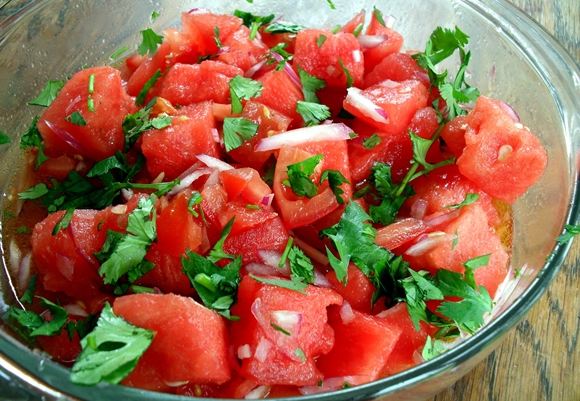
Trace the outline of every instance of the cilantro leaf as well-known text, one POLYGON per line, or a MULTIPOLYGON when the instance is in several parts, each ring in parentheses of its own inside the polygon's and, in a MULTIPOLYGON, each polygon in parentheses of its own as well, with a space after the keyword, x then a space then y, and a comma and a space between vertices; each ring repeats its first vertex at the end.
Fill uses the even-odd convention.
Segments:
POLYGON ((63 308, 42 297, 36 296, 41 300, 39 304, 40 306, 48 309, 52 317, 50 321, 45 320, 39 315, 34 312, 13 307, 9 308, 9 313, 27 332, 30 337, 35 337, 40 335, 45 336, 51 336, 59 334, 68 317, 68 312, 63 308))
POLYGON ((136 98, 135 102, 136 106, 141 106, 144 104, 146 97, 149 92, 149 91, 156 83, 161 76, 161 69, 157 69, 153 75, 146 82, 136 98))
POLYGON ((405 300, 409 315, 414 325, 416 331, 420 331, 420 321, 429 322, 425 300, 443 300, 444 298, 442 293, 437 287, 432 277, 425 271, 416 272, 412 269, 408 269, 410 276, 399 281, 403 288, 405 293, 405 300))
POLYGON ((153 56, 156 52, 158 47, 163 41, 163 36, 157 34, 150 28, 139 31, 142 35, 142 42, 138 48, 138 53, 142 56, 149 54, 149 56, 153 56))
POLYGON ((336 10, 336 8, 332 1, 333 0, 327 0, 327 2, 332 10, 336 10))
POLYGON ((134 144, 139 138, 143 132, 150 130, 152 128, 161 129, 165 128, 171 124, 171 117, 157 117, 153 119, 150 119, 150 114, 153 107, 156 104, 157 98, 153 98, 145 107, 132 114, 128 114, 124 119, 122 125, 123 131, 125 135, 124 153, 128 152, 134 144))
POLYGON ((210 252, 207 258, 210 261, 214 263, 219 261, 223 259, 235 259, 237 255, 228 254, 223 251, 223 245, 225 241, 230 233, 232 228, 235 221, 235 216, 225 225, 220 234, 220 239, 216 243, 210 252))
POLYGON ((304 196, 311 198, 318 194, 318 188, 309 177, 313 174, 316 167, 323 158, 323 154, 318 154, 300 162, 293 164, 287 166, 288 179, 281 182, 285 185, 291 188, 294 193, 298 196, 304 196))
POLYGON ((28 105, 35 105, 44 107, 48 107, 56 98, 58 94, 65 84, 65 81, 61 80, 57 81, 53 81, 49 80, 40 94, 34 99, 29 102, 28 101, 28 105))
POLYGON ((155 332, 134 326, 123 319, 115 315, 110 305, 106 303, 97 322, 96 328, 81 340, 82 351, 72 368, 70 378, 73 383, 87 385, 94 385, 102 381, 117 384, 127 376, 135 367, 139 359, 152 343, 155 332))
POLYGON ((291 280, 279 278, 264 278, 256 276, 251 273, 248 275, 253 279, 261 283, 275 286, 287 289, 298 292, 302 294, 306 294, 305 290, 308 288, 308 284, 302 281, 298 280, 291 280))
POLYGON ((65 120, 75 125, 80 126, 86 126, 86 121, 83 116, 79 111, 75 111, 66 117, 65 120))
POLYGON ((567 243, 568 242, 572 240, 576 235, 580 234, 580 225, 565 225, 565 229, 563 233, 558 237, 557 237, 555 241, 561 244, 567 243))
POLYGON ((342 205, 345 202, 341 195, 345 192, 339 187, 344 183, 349 184, 350 183, 339 170, 325 170, 322 174, 320 179, 319 184, 322 184, 323 182, 328 180, 329 185, 333 192, 337 200, 338 204, 342 205))
POLYGON ((188 202, 188 210, 194 217, 198 217, 200 215, 192 208, 196 205, 200 205, 203 200, 203 199, 200 193, 196 191, 194 191, 191 196, 188 202))
POLYGON ((278 71, 282 70, 287 62, 293 59, 293 55, 284 50, 288 45, 282 42, 271 48, 269 53, 267 55, 266 61, 266 65, 270 65, 276 62, 279 62, 275 70, 278 71))
POLYGON ((437 136, 431 139, 426 139, 421 137, 417 135, 412 131, 408 130, 412 142, 413 150, 413 160, 417 163, 423 167, 423 170, 410 178, 411 179, 415 178, 416 176, 428 174, 430 172, 439 167, 455 163, 455 156, 449 159, 443 161, 436 164, 431 164, 426 161, 427 154, 429 150, 434 143, 437 138, 437 136))
POLYGON ((274 23, 269 24, 264 30, 265 33, 273 34, 277 34, 290 33, 295 34, 304 29, 306 29, 303 26, 283 21, 279 21, 274 23))
POLYGON ((256 135, 259 125, 254 123, 251 121, 242 117, 232 118, 234 117, 226 117, 224 120, 223 127, 224 143, 227 152, 242 146, 244 140, 251 140, 254 135, 256 135))
POLYGON ((452 209, 457 209, 473 204, 479 199, 480 195, 478 194, 471 193, 467 193, 464 200, 460 203, 447 206, 445 207, 452 209))
POLYGON ((373 133, 369 138, 365 138, 363 141, 363 145, 365 148, 370 150, 382 142, 382 140, 380 136, 375 133, 373 133))
POLYGON ((298 67, 298 72, 302 85, 302 91, 304 96, 305 102, 316 103, 320 103, 315 91, 325 89, 326 85, 325 81, 314 76, 306 72, 302 68, 298 67))
POLYGON ((325 35, 321 34, 315 39, 318 48, 320 48, 326 40, 328 38, 325 35))
POLYGON ((11 142, 10 136, 9 138, 4 132, 0 131, 0 145, 7 144, 11 142))
POLYGON ((217 47, 220 48, 223 46, 220 40, 220 30, 218 26, 215 26, 214 29, 214 41, 217 47))
POLYGON ((385 163, 376 163, 371 169, 370 181, 374 186, 379 195, 377 198, 381 200, 380 205, 369 205, 369 212, 372 219, 375 223, 379 223, 386 226, 392 223, 406 199, 414 194, 412 187, 408 186, 401 187, 393 182, 391 172, 391 167, 385 163))
POLYGON ((116 169, 126 172, 128 168, 127 161, 125 155, 120 152, 116 152, 113 156, 102 160, 93 165, 91 169, 87 174, 87 178, 92 178, 104 175, 116 169))
POLYGON ((43 143, 43 139, 37 127, 37 125, 39 118, 37 115, 33 120, 27 131, 22 135, 20 143, 20 148, 23 149, 37 147, 38 151, 37 157, 35 163, 35 170, 45 161, 49 159, 48 157, 44 155, 43 151, 45 147, 43 143))
POLYGON ((63 230, 63 231, 67 229, 69 225, 72 220, 74 213, 75 208, 71 208, 66 210, 66 211, 56 224, 52 232, 52 235, 57 235, 59 231, 63 230))
POLYGON ((276 15, 272 14, 265 16, 257 16, 250 13, 235 9, 234 15, 242 19, 243 23, 246 27, 250 28, 249 40, 253 40, 257 33, 259 28, 273 21, 276 15))
POLYGON ((422 352, 422 357, 427 361, 428 361, 442 354, 445 350, 445 348, 442 341, 433 339, 428 335, 424 346, 422 352))
POLYGON ((292 281, 296 281, 298 279, 308 284, 312 284, 314 281, 314 267, 311 260, 304 253, 301 249, 293 245, 288 252, 288 259, 290 263, 291 273, 291 277, 292 281))
POLYGON ((142 262, 152 242, 156 239, 155 216, 155 201, 150 197, 148 198, 141 198, 136 208, 130 213, 128 218, 127 233, 112 244, 107 244, 109 252, 102 252, 95 255, 102 263, 98 271, 99 275, 103 276, 105 284, 114 284, 125 274, 138 267, 142 262))
POLYGON ((329 118, 331 114, 328 106, 322 104, 302 101, 298 100, 297 103, 296 110, 303 118, 306 126, 310 126, 317 125, 321 122, 329 118))
POLYGON ((339 58, 339 64, 341 68, 346 76, 346 82, 347 88, 349 88, 353 86, 354 80, 350 72, 344 65, 342 59, 339 58))
POLYGON ((32 304, 34 296, 34 294, 36 290, 36 284, 37 274, 33 274, 30 278, 27 289, 25 291, 20 300, 23 304, 32 304))
POLYGON ((249 100, 252 98, 260 96, 263 89, 262 83, 258 81, 255 81, 249 78, 245 78, 241 76, 236 76, 229 81, 230 94, 232 105, 232 114, 238 114, 242 112, 243 108, 241 101, 242 99, 249 100))

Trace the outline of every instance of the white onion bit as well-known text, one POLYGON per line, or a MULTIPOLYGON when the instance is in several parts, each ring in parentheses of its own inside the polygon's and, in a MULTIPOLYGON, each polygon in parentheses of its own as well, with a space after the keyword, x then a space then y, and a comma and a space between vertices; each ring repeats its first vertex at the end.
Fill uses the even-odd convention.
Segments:
POLYGON ((353 310, 351 306, 347 301, 343 301, 343 303, 340 310, 340 316, 343 323, 343 324, 347 325, 354 320, 356 316, 355 315, 353 310))
POLYGON ((291 146, 297 146, 302 144, 322 141, 345 140, 350 139, 350 135, 353 131, 343 123, 332 123, 334 124, 320 125, 296 129, 288 131, 262 139, 255 147, 254 151, 266 151, 278 149, 284 145, 291 146))
POLYGON ((246 394, 244 398, 245 399, 264 399, 269 394, 270 390, 270 386, 259 386, 246 394))
POLYGON ((352 104, 356 108, 364 115, 372 119, 377 122, 385 124, 389 122, 388 117, 385 112, 384 114, 378 112, 377 109, 383 110, 372 101, 368 98, 363 95, 361 90, 355 87, 347 88, 347 94, 346 101, 352 104))
POLYGON ((421 236, 419 242, 415 244, 408 248, 405 254, 412 256, 419 256, 433 249, 438 246, 447 242, 452 242, 455 238, 455 234, 449 234, 442 232, 435 232, 427 235, 421 236))
POLYGON ((388 36, 384 35, 368 35, 360 34, 357 38, 359 44, 362 49, 371 49, 377 47, 388 39, 388 36))
POLYGON ((208 167, 216 169, 220 171, 234 170, 234 167, 214 157, 204 154, 198 154, 200 155, 196 155, 196 158, 208 166, 208 167))
POLYGON ((251 67, 244 73, 244 77, 247 78, 252 78, 255 74, 258 70, 259 71, 266 62, 266 60, 262 60, 264 61, 259 62, 251 67))
POLYGON ((246 345, 239 346, 237 351, 237 355, 239 359, 246 359, 251 357, 252 355, 251 349, 249 344, 244 344, 246 345))

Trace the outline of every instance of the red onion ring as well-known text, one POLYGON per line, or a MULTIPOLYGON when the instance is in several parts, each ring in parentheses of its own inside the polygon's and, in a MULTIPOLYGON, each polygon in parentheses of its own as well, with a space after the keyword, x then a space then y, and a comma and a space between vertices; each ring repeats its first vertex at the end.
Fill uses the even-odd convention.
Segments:
POLYGON ((234 167, 214 157, 204 154, 198 154, 200 155, 196 155, 196 158, 205 164, 209 167, 220 171, 234 170, 234 167))
POLYGON ((411 207, 410 212, 410 216, 417 219, 422 219, 425 217, 428 205, 426 201, 422 199, 417 199, 413 204, 411 207))
POLYGON ((343 123, 332 123, 334 124, 321 125, 291 130, 269 137, 261 139, 254 149, 256 151, 266 151, 278 149, 284 145, 291 146, 297 146, 302 144, 323 141, 346 140, 350 139, 350 135, 353 131, 343 123))
POLYGON ((516 111, 508 104, 500 100, 499 102, 501 107, 509 116, 515 123, 520 123, 520 118, 516 111))
POLYGON ((377 122, 382 123, 388 123, 389 121, 388 117, 382 108, 378 106, 371 100, 363 95, 361 90, 355 87, 347 88, 347 94, 346 101, 352 104, 356 108, 364 115, 372 119, 377 122))
POLYGON ((67 107, 65 111, 65 114, 68 116, 76 105, 81 99, 81 96, 79 95, 74 99, 73 99, 67 107))
POLYGON ((361 48, 362 49, 371 49, 377 47, 388 39, 388 35, 368 35, 360 34, 357 38, 358 41, 361 48))
POLYGON ((410 247, 404 253, 410 256, 419 256, 433 249, 438 246, 447 242, 452 242, 456 235, 452 234, 448 234, 443 232, 435 232, 433 233, 427 234, 420 237, 419 242, 418 242, 410 247))
POLYGON ((56 135, 76 150, 84 154, 85 150, 79 142, 71 135, 63 129, 54 124, 47 120, 45 120, 45 123, 50 130, 56 135))
MULTIPOLYGON (((302 88, 302 84, 300 79, 299 77, 289 64, 290 63, 286 62, 284 64, 284 70, 287 74, 292 80, 299 88, 302 88)), ((275 52, 270 53, 274 59, 275 58, 278 62, 280 62, 284 60, 282 56, 275 52)))
POLYGON ((255 64, 251 67, 244 73, 244 77, 247 78, 252 78, 255 74, 258 70, 259 71, 266 62, 266 60, 263 60, 255 64))

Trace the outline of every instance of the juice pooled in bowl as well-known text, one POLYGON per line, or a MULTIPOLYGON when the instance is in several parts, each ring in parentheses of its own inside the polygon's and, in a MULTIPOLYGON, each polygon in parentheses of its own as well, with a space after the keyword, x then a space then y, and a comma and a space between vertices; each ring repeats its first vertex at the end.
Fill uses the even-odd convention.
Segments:
POLYGON ((22 138, 21 146, 27 150, 29 189, 18 194, 24 205, 5 212, 8 249, 19 268, 20 305, 11 307, 5 320, 32 344, 71 367, 71 381, 89 386, 104 381, 157 391, 209 397, 255 398, 318 393, 362 384, 400 372, 444 352, 456 338, 477 332, 492 312, 494 298, 514 273, 508 273, 512 226, 510 205, 543 175, 547 153, 509 105, 481 95, 464 81, 470 54, 465 48, 469 38, 459 29, 436 29, 423 52, 412 54, 402 51, 403 38, 392 27, 392 20, 375 8, 366 27, 364 11, 334 30, 309 28, 237 10, 234 15, 218 15, 202 8, 183 13, 181 29, 145 30, 139 52, 127 58, 118 69, 107 66, 86 68, 65 81, 51 81, 31 104, 46 107, 22 138), (461 64, 452 81, 434 66, 458 50, 461 64))

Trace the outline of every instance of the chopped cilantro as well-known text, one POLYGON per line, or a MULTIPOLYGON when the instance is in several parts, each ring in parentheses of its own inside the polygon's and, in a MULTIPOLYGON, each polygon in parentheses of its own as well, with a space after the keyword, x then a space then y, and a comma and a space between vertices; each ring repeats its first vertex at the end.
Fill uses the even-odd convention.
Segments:
POLYGON ((304 352, 301 348, 296 348, 294 351, 294 355, 298 357, 299 358, 301 362, 305 362, 307 359, 307 358, 304 352))
POLYGON ((373 13, 375 18, 382 26, 386 27, 386 24, 383 18, 382 12, 375 7, 377 6, 374 6, 373 9, 373 13))
POLYGON ((264 278, 256 276, 251 273, 248 275, 253 279, 261 283, 275 286, 287 289, 298 292, 302 294, 306 295, 305 291, 308 287, 308 285, 302 281, 273 278, 264 278))
POLYGON ((340 30, 342 28, 341 25, 337 25, 330 31, 334 34, 337 34, 340 30))
POLYGON ((0 131, 0 145, 7 144, 11 142, 11 140, 4 132, 0 131))
POLYGON ((344 65, 342 59, 339 58, 339 64, 341 68, 346 76, 346 82, 347 88, 349 88, 353 86, 354 80, 350 72, 344 65))
POLYGON ((312 284, 314 281, 314 267, 311 260, 306 256, 302 250, 295 246, 292 246, 288 253, 288 260, 290 261, 291 275, 291 281, 302 281, 308 284, 312 284))
POLYGON ((19 227, 14 230, 15 234, 31 234, 32 232, 29 228, 25 226, 20 226, 22 227, 19 227))
POLYGON ((277 325, 273 322, 270 323, 270 324, 273 329, 274 327, 274 330, 278 331, 288 336, 292 335, 291 334, 290 332, 277 325))
POLYGON ((49 159, 47 156, 45 156, 43 151, 45 147, 43 143, 43 139, 37 127, 37 125, 39 118, 37 115, 33 120, 27 131, 22 135, 20 143, 20 148, 23 149, 35 147, 38 149, 38 152, 35 163, 35 170, 45 161, 49 159))
POLYGON ((310 126, 317 125, 321 122, 329 118, 331 114, 328 106, 322 104, 302 101, 297 101, 296 111, 302 116, 306 126, 310 126))
POLYGON ((88 86, 88 93, 93 95, 94 91, 95 75, 93 74, 92 73, 89 77, 88 86))
POLYGON ((316 43, 318 48, 320 48, 326 40, 328 38, 325 35, 321 34, 316 38, 316 43))
POLYGON ((445 351, 445 347, 443 346, 443 342, 439 340, 433 339, 428 335, 424 346, 422 352, 422 357, 427 361, 428 361, 440 355, 445 351))
POLYGON ((464 201, 458 204, 453 204, 445 207, 452 209, 458 209, 468 205, 474 204, 478 199, 480 195, 472 193, 468 193, 465 197, 464 201))
POLYGON ((65 118, 65 120, 75 125, 80 126, 86 126, 86 121, 82 115, 79 111, 76 111, 71 114, 65 118))
POLYGON ((349 184, 350 183, 339 170, 325 170, 322 174, 320 179, 319 184, 322 184, 323 182, 328 180, 329 185, 333 192, 337 200, 338 204, 342 205, 345 202, 341 195, 345 192, 339 187, 344 183, 349 184))
POLYGON ((311 198, 318 194, 318 188, 309 177, 313 174, 316 167, 323 158, 321 153, 294 164, 288 165, 287 168, 288 179, 281 182, 285 185, 291 188, 294 193, 298 196, 304 196, 311 198))
POLYGON ((27 104, 31 105, 35 105, 44 107, 48 107, 54 100, 57 96, 60 91, 65 85, 65 81, 53 81, 49 80, 40 94, 34 99, 27 104))
POLYGON ((220 234, 220 239, 216 243, 210 252, 207 258, 210 261, 214 263, 219 261, 223 259, 236 259, 236 255, 228 254, 223 251, 223 245, 225 241, 230 233, 232 228, 235 221, 235 217, 230 220, 222 230, 220 234))
POLYGON ((33 312, 13 307, 9 308, 9 313, 21 326, 27 330, 30 337, 35 337, 40 335, 47 336, 52 336, 60 333, 61 330, 65 323, 69 313, 63 308, 42 297, 36 296, 41 300, 39 304, 40 306, 48 309, 52 315, 52 319, 49 321, 44 320, 41 316, 33 312))
POLYGON ((67 332, 70 341, 72 341, 75 330, 77 332, 81 340, 95 328, 97 323, 98 314, 90 314, 84 319, 79 319, 76 323, 72 321, 67 321, 65 328, 67 332))
POLYGON ((125 378, 135 367, 139 359, 152 343, 155 332, 132 325, 122 318, 115 315, 110 305, 106 303, 97 322, 95 329, 85 336, 81 341, 82 350, 71 370, 71 381, 76 384, 93 385, 103 381, 116 384, 125 378))
POLYGON ((163 41, 163 36, 157 34, 150 28, 140 31, 142 35, 142 42, 138 48, 138 53, 142 56, 149 54, 149 56, 153 56, 156 52, 158 47, 163 41))
POLYGON ((382 163, 376 163, 371 169, 370 181, 374 186, 379 195, 376 197, 382 201, 379 205, 373 205, 369 206, 369 212, 371 217, 375 223, 379 223, 386 226, 392 223, 406 199, 414 194, 412 187, 408 186, 404 186, 401 191, 401 186, 393 183, 391 172, 391 168, 388 164, 382 163))
POLYGON ((246 208, 252 210, 259 210, 261 209, 260 206, 253 204, 246 204, 246 208))
POLYGON ((128 50, 128 46, 127 48, 126 46, 119 49, 110 56, 109 57, 111 60, 115 60, 122 54, 128 50))
POLYGON ((451 249, 454 250, 457 245, 459 241, 458 232, 458 230, 456 230, 454 234, 454 237, 452 243, 451 249))
POLYGON ((236 76, 229 81, 231 101, 232 101, 232 114, 238 114, 242 112, 243 108, 241 99, 249 100, 254 97, 259 97, 263 88, 262 83, 258 81, 255 81, 249 78, 245 78, 241 76, 236 76))
POLYGON ((33 302, 34 294, 36 290, 36 284, 37 274, 33 274, 30 278, 27 288, 24 293, 20 299, 20 301, 24 304, 32 304, 33 302))
POLYGON ((215 26, 214 29, 214 41, 217 47, 220 48, 223 46, 220 40, 220 31, 219 26, 215 26))
POLYGON ((305 102, 316 103, 320 103, 315 91, 319 90, 324 89, 326 85, 325 81, 314 76, 306 72, 302 68, 298 67, 298 72, 302 85, 302 91, 304 96, 305 102))
POLYGON ((254 135, 256 135, 259 125, 254 123, 253 122, 242 117, 233 118, 231 117, 224 118, 223 131, 225 148, 227 152, 242 146, 244 140, 251 140, 254 135))
POLYGON ((294 240, 293 237, 290 236, 287 242, 286 246, 278 264, 278 267, 283 268, 286 261, 291 248, 292 248, 294 240))
POLYGON ((141 106, 144 104, 147 94, 148 96, 149 91, 156 83, 161 76, 161 69, 159 69, 155 71, 155 72, 144 85, 143 87, 136 98, 135 102, 136 106, 141 106))
POLYGON ((369 138, 365 138, 363 141, 363 145, 365 148, 370 150, 382 142, 382 140, 380 136, 375 133, 373 133, 369 138))
POLYGON ((171 124, 171 117, 168 116, 164 117, 157 117, 150 120, 150 114, 153 107, 157 103, 157 98, 153 98, 145 107, 132 114, 128 114, 124 119, 122 125, 123 131, 125 135, 125 139, 124 152, 128 152, 141 135, 144 132, 152 128, 163 129, 171 124))
POLYGON ((203 200, 203 199, 200 193, 196 191, 194 191, 191 196, 188 202, 188 210, 194 217, 198 217, 200 215, 192 208, 196 205, 200 205, 203 200))
POLYGON ((57 222, 52 232, 52 235, 57 235, 59 231, 63 230, 63 231, 67 229, 71 221, 74 214, 74 208, 71 208, 66 210, 66 211, 62 216, 57 222))
POLYGON ((280 21, 273 23, 269 24, 263 31, 270 34, 275 34, 290 33, 295 34, 306 28, 300 25, 282 21, 280 21))
POLYGON ((293 59, 293 55, 284 50, 288 45, 282 42, 271 48, 269 53, 268 53, 266 61, 266 65, 270 65, 276 62, 279 62, 275 70, 278 71, 282 70, 287 62, 293 59))
POLYGON ((265 16, 257 16, 250 13, 235 9, 234 15, 242 19, 243 23, 246 27, 250 28, 250 32, 249 39, 252 40, 254 39, 257 33, 259 28, 263 26, 268 24, 274 20, 275 16, 276 15, 272 14, 265 16))
POLYGON ((363 27, 363 23, 362 23, 358 25, 356 25, 358 26, 354 29, 353 34, 355 37, 358 37, 362 31, 363 27))
POLYGON ((151 18, 151 21, 153 21, 161 15, 158 12, 154 11, 153 11, 150 18, 151 18))
POLYGON ((563 234, 556 238, 556 242, 561 243, 559 244, 564 244, 572 240, 576 235, 580 234, 580 225, 565 225, 565 228, 563 234))
POLYGON ((95 112, 94 103, 94 101, 90 95, 88 95, 87 102, 87 109, 91 112, 95 112))
POLYGON ((332 1, 333 0, 327 0, 327 2, 332 10, 336 10, 336 8, 332 1))

